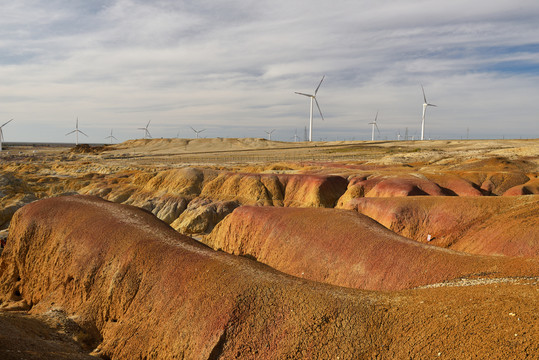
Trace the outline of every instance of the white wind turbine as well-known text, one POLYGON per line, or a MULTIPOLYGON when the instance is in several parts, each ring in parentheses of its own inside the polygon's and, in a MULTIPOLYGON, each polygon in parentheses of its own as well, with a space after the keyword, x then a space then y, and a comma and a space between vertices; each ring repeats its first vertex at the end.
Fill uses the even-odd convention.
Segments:
POLYGON ((104 138, 106 139, 110 139, 110 144, 112 144, 112 141, 113 139, 117 141, 117 137, 116 139, 113 135, 113 129, 111 129, 110 135, 104 138))
POLYGON ((138 130, 144 130, 145 134, 144 132, 144 138, 145 140, 148 136, 148 138, 152 138, 152 137, 148 129, 148 128, 150 124, 151 120, 149 120, 146 126, 142 128, 138 128, 138 130))
POLYGON ((428 103, 425 94, 424 89, 422 83, 421 86, 424 98, 423 108, 422 115, 422 119, 421 136, 421 140, 424 140, 424 135, 425 119, 425 115, 427 107, 430 106, 437 107, 437 105, 432 104, 428 103))
POLYGON ((88 137, 88 135, 81 131, 78 127, 78 118, 77 116, 76 122, 76 126, 75 130, 72 131, 66 134, 66 136, 67 136, 73 133, 76 133, 76 147, 79 143, 79 141, 78 134, 80 133, 87 137, 88 137))
POLYGON ((372 132, 371 141, 374 141, 375 133, 375 127, 379 134, 380 134, 379 128, 378 128, 377 124, 378 110, 377 112, 374 121, 369 123, 371 126, 372 124, 372 132))
POLYGON ((313 100, 315 102, 321 116, 322 120, 324 120, 322 113, 316 98, 317 93, 325 77, 325 75, 324 75, 321 80, 314 93, 314 94, 315 95, 298 92, 294 92, 297 94, 305 96, 310 98, 310 112, 309 133, 309 141, 312 141, 313 115, 313 100))
POLYGON ((196 137, 198 140, 199 136, 199 132, 200 133, 206 130, 207 129, 197 130, 192 127, 189 127, 196 133, 196 137))
POLYGON ((2 128, 14 119, 11 119, 5 123, 4 124, 0 126, 0 151, 2 151, 2 143, 4 140, 2 128))
POLYGON ((264 130, 265 133, 268 134, 268 140, 272 141, 271 140, 271 134, 276 130, 274 129, 270 130, 272 131, 268 131, 264 130))
POLYGON ((297 127, 295 130, 294 138, 294 142, 298 142, 299 136, 298 138, 297 131, 297 127))

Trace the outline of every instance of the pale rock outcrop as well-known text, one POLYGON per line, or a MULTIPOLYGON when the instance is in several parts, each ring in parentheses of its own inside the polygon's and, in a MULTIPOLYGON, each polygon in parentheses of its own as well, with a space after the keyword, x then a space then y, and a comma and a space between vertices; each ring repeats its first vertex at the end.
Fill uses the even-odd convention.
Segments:
POLYGON ((234 201, 220 201, 214 202, 207 199, 198 198, 191 201, 183 213, 175 220, 171 223, 171 227, 184 234, 202 234, 209 233, 215 226, 219 222, 236 208, 240 205, 234 201))

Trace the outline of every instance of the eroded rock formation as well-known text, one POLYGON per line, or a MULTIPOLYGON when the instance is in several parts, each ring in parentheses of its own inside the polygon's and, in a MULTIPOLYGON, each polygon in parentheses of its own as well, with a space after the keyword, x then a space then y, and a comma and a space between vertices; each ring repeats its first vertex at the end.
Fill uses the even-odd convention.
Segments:
POLYGON ((353 209, 372 218, 397 233, 420 242, 427 242, 427 236, 431 235, 431 244, 439 246, 476 254, 539 257, 539 234, 537 230, 537 214, 539 210, 539 195, 515 197, 451 197, 447 198, 431 197, 397 198, 358 198, 348 202, 344 208, 353 209))
POLYGON ((497 257, 473 256, 424 244, 399 236, 368 217, 351 211, 329 209, 254 207, 245 206, 237 209, 220 223, 204 241, 212 247, 229 253, 252 257, 279 270, 295 276, 336 285, 363 289, 394 290, 415 287, 483 273, 498 276, 512 276, 539 275, 539 262, 497 257))
MULTIPOLYGON (((536 285, 505 279, 487 279, 482 286, 453 286, 394 293, 365 291, 332 286, 293 277, 246 258, 215 251, 176 232, 148 212, 134 207, 107 202, 94 197, 76 196, 47 199, 27 205, 16 213, 11 224, 8 244, 0 259, 0 306, 5 308, 14 302, 27 304, 32 314, 62 313, 79 328, 86 344, 97 346, 92 354, 111 359, 142 358, 230 359, 325 358, 355 359, 360 358, 424 358, 443 354, 450 358, 462 358, 472 353, 480 357, 495 357, 499 354, 516 353, 531 356, 537 352, 537 302, 536 285)), ((353 212, 342 212, 358 218, 353 212)))

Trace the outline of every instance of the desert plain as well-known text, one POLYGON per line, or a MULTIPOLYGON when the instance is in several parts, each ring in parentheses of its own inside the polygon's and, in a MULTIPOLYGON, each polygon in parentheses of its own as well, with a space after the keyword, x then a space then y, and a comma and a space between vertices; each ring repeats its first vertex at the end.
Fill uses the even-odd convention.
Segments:
POLYGON ((539 358, 539 140, 463 140, 347 142, 274 142, 261 139, 215 139, 158 139, 134 140, 108 146, 9 146, 0 153, 0 235, 5 243, 0 258, 0 359, 534 359, 539 358))

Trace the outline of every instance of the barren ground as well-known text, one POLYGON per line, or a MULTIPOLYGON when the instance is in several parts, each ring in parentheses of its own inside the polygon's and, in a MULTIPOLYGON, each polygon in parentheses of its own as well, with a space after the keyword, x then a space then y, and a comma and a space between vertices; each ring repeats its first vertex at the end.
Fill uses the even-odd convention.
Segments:
MULTIPOLYGON (((261 139, 219 139, 140 139, 102 148, 8 147, 0 155, 0 237, 8 242, 0 260, 0 289, 26 289, 20 293, 0 293, 0 359, 123 358, 127 355, 110 344, 124 344, 130 358, 142 357, 143 353, 156 358, 197 358, 193 352, 174 353, 174 347, 189 349, 194 338, 203 345, 205 336, 187 332, 180 338, 165 336, 156 351, 140 346, 141 354, 127 338, 114 338, 108 325, 81 323, 76 319, 90 311, 74 299, 62 300, 68 295, 46 287, 67 275, 61 267, 45 278, 48 268, 25 268, 15 259, 27 250, 13 234, 30 234, 10 223, 15 212, 26 204, 61 195, 84 194, 145 209, 177 231, 215 250, 232 254, 241 266, 255 273, 284 273, 307 300, 278 298, 288 307, 298 306, 296 317, 275 318, 273 312, 246 316, 243 312, 266 303, 256 297, 266 280, 251 285, 248 280, 241 280, 241 289, 254 285, 252 305, 241 303, 230 315, 218 307, 215 314, 204 313, 198 320, 202 324, 221 324, 226 316, 232 319, 209 358, 271 358, 272 352, 278 358, 325 358, 322 351, 309 353, 298 350, 320 338, 329 350, 337 338, 346 355, 362 353, 364 358, 442 358, 539 359, 539 262, 539 140, 478 140, 297 143, 272 142, 261 139), (337 305, 326 315, 308 307, 320 303, 310 291, 310 281, 327 287, 327 294, 345 291, 348 300, 372 302, 373 311, 360 314, 367 327, 357 331, 370 339, 356 343, 351 336, 340 335, 339 331, 355 332, 352 324, 340 329, 336 321, 353 305, 337 305), (302 332, 288 320, 308 324, 319 316, 329 319, 314 332, 302 332), (6 274, 14 267, 33 276, 32 280, 6 274), (255 334, 271 334, 254 339, 250 349, 249 326, 255 334), (267 340, 274 349, 264 353, 262 345, 267 340), (261 206, 272 207, 270 213, 256 210, 261 206), (281 334, 293 334, 284 342, 281 334), (51 298, 56 305, 45 308, 51 298), (366 346, 360 353, 356 346, 366 346)), ((33 253, 34 263, 49 266, 70 260, 51 262, 51 253, 68 246, 69 237, 59 236, 48 254, 33 253)), ((105 240, 117 236, 93 224, 83 236, 105 240)), ((189 282, 203 288, 193 292, 224 292, 194 276, 189 282)), ((146 328, 125 310, 117 310, 132 327, 146 328)), ((38 228, 60 221, 50 213, 35 223, 38 228)), ((294 293, 283 279, 279 292, 285 297, 294 293)), ((133 273, 144 274, 147 260, 141 259, 133 273)), ((62 224, 59 234, 69 233, 71 224, 62 224)), ((143 230, 153 232, 150 220, 143 230)), ((85 253, 91 263, 95 254, 85 253)), ((182 254, 189 264, 189 254, 182 254)), ((157 313, 151 317, 169 316, 157 313)))

